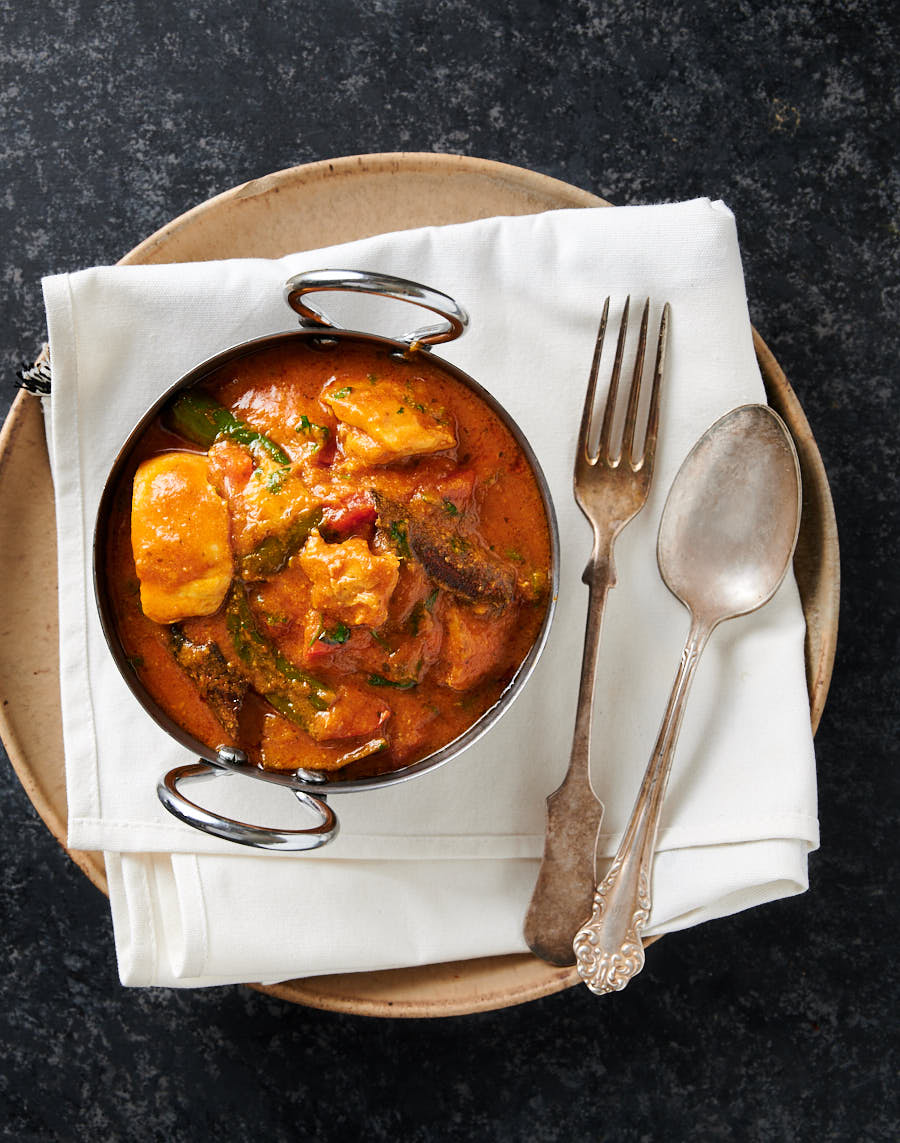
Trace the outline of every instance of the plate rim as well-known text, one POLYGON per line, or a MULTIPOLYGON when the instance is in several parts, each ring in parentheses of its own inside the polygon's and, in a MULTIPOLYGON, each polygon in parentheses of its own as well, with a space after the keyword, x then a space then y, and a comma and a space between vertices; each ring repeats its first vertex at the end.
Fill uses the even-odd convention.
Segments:
POLYGON ((459 154, 439 152, 380 152, 318 160, 285 168, 238 184, 190 208, 165 224, 126 253, 116 264, 121 265, 145 264, 164 243, 171 241, 187 228, 228 204, 280 191, 294 182, 313 183, 336 177, 345 178, 360 174, 410 174, 440 167, 448 175, 467 174, 490 178, 529 190, 538 198, 568 200, 572 207, 613 206, 609 201, 555 177, 511 164, 459 154))

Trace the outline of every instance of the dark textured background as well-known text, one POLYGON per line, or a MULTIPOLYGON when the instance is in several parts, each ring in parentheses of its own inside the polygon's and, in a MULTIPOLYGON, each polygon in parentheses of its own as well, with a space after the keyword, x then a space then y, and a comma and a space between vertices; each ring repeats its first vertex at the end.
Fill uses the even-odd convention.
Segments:
POLYGON ((165 221, 230 185, 294 164, 346 154, 401 150, 458 152, 511 162, 556 176, 624 204, 707 195, 724 198, 738 216, 752 316, 798 392, 829 471, 842 539, 842 631, 832 690, 818 738, 822 850, 812 857, 809 894, 670 937, 651 948, 645 973, 624 993, 599 1001, 580 988, 511 1010, 432 1022, 364 1020, 297 1008, 238 987, 194 992, 122 990, 117 981, 107 904, 48 835, 5 761, 0 768, 3 998, 0 1007, 0 1130, 14 1140, 406 1140, 891 1140, 898 1139, 896 911, 898 360, 898 8, 892 0, 787 4, 621 0, 550 3, 495 0, 342 0, 302 5, 284 0, 207 3, 0 0, 0 231, 2 242, 2 414, 12 400, 12 371, 43 339, 40 275, 114 260, 165 221))

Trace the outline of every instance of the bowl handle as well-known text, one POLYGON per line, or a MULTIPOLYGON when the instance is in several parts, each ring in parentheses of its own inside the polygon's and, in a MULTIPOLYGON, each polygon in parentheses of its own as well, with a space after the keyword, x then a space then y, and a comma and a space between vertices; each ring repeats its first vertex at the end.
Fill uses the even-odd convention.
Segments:
POLYGON ((204 808, 186 797, 178 788, 178 783, 190 780, 199 780, 241 771, 232 765, 222 765, 222 755, 216 764, 202 760, 174 768, 161 777, 157 786, 157 794, 165 809, 186 824, 204 832, 231 842, 259 849, 287 852, 305 851, 323 846, 336 838, 339 828, 337 817, 322 795, 317 796, 294 787, 287 775, 283 775, 284 780, 277 783, 287 786, 302 805, 316 814, 320 821, 305 829, 276 829, 254 825, 226 817, 204 808))
POLYGON ((451 297, 414 281, 381 273, 350 270, 319 270, 299 273, 285 282, 284 293, 286 302, 306 321, 322 326, 334 328, 334 324, 316 307, 305 300, 305 295, 317 292, 340 291, 372 294, 411 303, 436 313, 444 319, 444 324, 423 327, 399 339, 411 348, 429 349, 434 345, 456 339, 464 332, 469 319, 465 310, 451 297))

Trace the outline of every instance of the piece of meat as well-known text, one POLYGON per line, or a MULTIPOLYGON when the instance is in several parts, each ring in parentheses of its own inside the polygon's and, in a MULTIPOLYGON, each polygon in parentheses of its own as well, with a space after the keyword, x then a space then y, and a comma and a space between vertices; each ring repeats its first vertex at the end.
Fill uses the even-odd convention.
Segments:
POLYGON ((409 622, 414 611, 420 612, 432 591, 432 586, 422 565, 416 560, 403 560, 400 565, 398 585, 392 596, 389 610, 388 623, 392 629, 404 628, 409 622))
POLYGON ((398 582, 399 559, 390 551, 374 553, 364 539, 352 538, 338 544, 327 544, 318 531, 314 531, 295 560, 312 582, 311 603, 313 607, 351 626, 363 625, 377 628, 386 621, 391 595, 398 582))
POLYGON ((504 610, 514 598, 516 590, 516 575, 514 570, 496 557, 474 536, 463 534, 456 519, 437 508, 426 505, 403 505, 376 494, 380 525, 388 531, 405 538, 411 553, 417 557, 432 580, 455 595, 474 604, 497 610, 504 610))
POLYGON ((300 466, 280 466, 264 455, 242 488, 232 491, 229 496, 232 532, 236 552, 239 558, 249 557, 249 566, 245 578, 252 579, 262 574, 255 565, 258 553, 265 550, 264 545, 285 545, 286 538, 299 529, 304 540, 311 520, 315 518, 321 506, 302 479, 300 466))
POLYGON ((212 614, 221 606, 232 578, 233 562, 227 505, 208 481, 208 462, 205 454, 168 452, 143 461, 134 475, 130 535, 144 613, 155 622, 166 625, 191 616, 212 614))
POLYGON ((337 443, 345 457, 352 461, 374 466, 388 464, 398 458, 398 454, 381 445, 361 429, 340 423, 338 427, 337 434, 337 443))
POLYGON ((348 385, 337 379, 327 384, 320 398, 331 410, 339 422, 338 441, 345 455, 372 465, 385 464, 405 457, 432 453, 456 447, 456 435, 452 427, 439 419, 417 400, 412 390, 398 381, 383 380, 376 384, 348 385))
POLYGON ((317 741, 366 737, 371 738, 391 715, 391 709, 381 697, 351 686, 340 686, 335 701, 328 709, 315 714, 307 731, 317 741))
POLYGON ((474 614, 473 609, 449 601, 443 611, 444 638, 434 678, 439 682, 455 691, 467 691, 491 675, 502 663, 503 650, 511 631, 515 616, 512 611, 500 616, 474 614))
POLYGON ((407 630, 389 635, 391 648, 389 653, 382 651, 381 663, 374 669, 374 673, 385 677, 392 681, 417 680, 424 676, 439 656, 442 640, 442 626, 435 616, 423 607, 407 625, 407 630))

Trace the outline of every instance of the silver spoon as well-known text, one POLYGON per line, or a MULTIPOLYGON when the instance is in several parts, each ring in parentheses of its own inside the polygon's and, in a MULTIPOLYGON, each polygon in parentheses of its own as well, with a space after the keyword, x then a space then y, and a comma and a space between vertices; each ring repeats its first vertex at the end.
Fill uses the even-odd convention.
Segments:
POLYGON ((708 429, 682 464, 670 491, 661 520, 657 549, 658 566, 665 584, 691 612, 691 625, 665 715, 626 831, 609 871, 595 891, 592 915, 573 940, 578 972, 591 991, 600 994, 622 989, 645 964, 641 935, 651 908, 651 870, 662 805, 686 700, 699 658, 713 630, 722 621, 756 610, 772 598, 790 566, 799 528, 801 499, 799 465, 792 440, 780 418, 765 405, 745 405, 729 412, 708 429))

